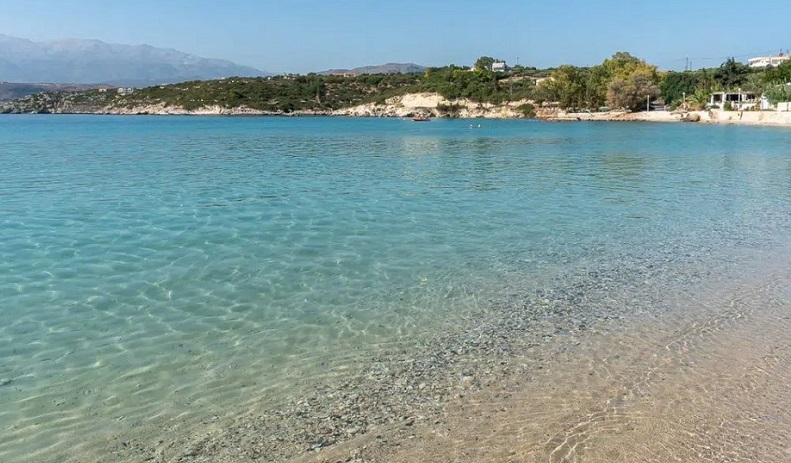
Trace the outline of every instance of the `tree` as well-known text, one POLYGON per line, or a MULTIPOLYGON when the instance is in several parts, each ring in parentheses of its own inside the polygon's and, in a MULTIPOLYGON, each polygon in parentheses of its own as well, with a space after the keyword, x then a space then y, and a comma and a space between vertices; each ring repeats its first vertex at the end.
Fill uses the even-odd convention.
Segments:
POLYGON ((477 59, 474 66, 476 70, 485 71, 491 71, 493 63, 496 61, 494 58, 487 56, 482 56, 477 59))
POLYGON ((609 83, 607 94, 607 100, 610 108, 620 108, 632 111, 636 111, 645 108, 646 100, 656 98, 659 94, 659 90, 655 82, 654 76, 649 72, 645 70, 638 70, 627 77, 617 77, 609 83))
POLYGON ((656 98, 659 94, 657 85, 658 79, 656 66, 648 64, 644 61, 626 52, 617 52, 610 58, 605 60, 601 66, 602 70, 598 83, 598 96, 605 95, 609 107, 614 109, 619 108, 630 110, 637 110, 644 107, 645 97, 656 98))
POLYGON ((639 69, 649 67, 653 67, 655 72, 655 67, 649 66, 643 61, 627 52, 616 52, 612 57, 605 60, 601 65, 605 74, 610 80, 618 78, 623 78, 627 77, 639 69))
POLYGON ((702 88, 698 88, 692 96, 688 97, 688 108, 695 110, 701 110, 705 109, 709 102, 710 96, 711 94, 709 90, 702 88))
POLYGON ((748 66, 742 63, 738 62, 733 58, 729 58, 716 69, 713 76, 715 82, 724 90, 733 89, 744 85, 752 71, 748 66))
POLYGON ((550 79, 542 83, 544 95, 548 100, 557 101, 560 107, 564 109, 586 107, 586 76, 582 69, 571 65, 563 65, 551 73, 550 79))
POLYGON ((598 65, 590 68, 586 71, 586 95, 585 99, 587 107, 593 109, 597 109, 605 105, 607 101, 606 96, 610 77, 606 68, 602 65, 598 65))
POLYGON ((787 102, 791 101, 791 85, 783 84, 773 86, 767 89, 766 94, 767 97, 771 103, 776 104, 782 102, 787 102))
POLYGON ((665 75, 660 84, 660 95, 667 105, 672 105, 681 100, 685 95, 690 96, 694 94, 700 83, 700 79, 697 73, 689 71, 683 72, 670 72, 665 75))
POLYGON ((770 84, 782 84, 791 83, 791 60, 787 60, 776 67, 768 67, 764 74, 765 81, 770 84))
POLYGON ((766 77, 764 73, 751 73, 747 78, 744 83, 743 88, 745 91, 760 95, 766 92, 766 90, 771 86, 766 83, 766 77))

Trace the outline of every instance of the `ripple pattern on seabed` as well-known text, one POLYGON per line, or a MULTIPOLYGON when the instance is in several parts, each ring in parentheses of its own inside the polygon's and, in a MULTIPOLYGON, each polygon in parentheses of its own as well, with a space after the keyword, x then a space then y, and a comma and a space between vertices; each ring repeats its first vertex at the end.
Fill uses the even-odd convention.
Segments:
MULTIPOLYGON (((782 240, 789 223, 788 159, 776 147, 788 142, 786 132, 759 128, 547 125, 518 121, 491 121, 483 131, 464 131, 465 121, 439 121, 424 129, 396 120, 344 120, 32 117, 3 119, 0 189, 0 293, 7 295, 0 306, 0 421, 7 424, 0 438, 0 459, 11 462, 30 455, 62 455, 78 436, 98 436, 76 448, 99 452, 120 436, 151 432, 165 422, 198 423, 235 415, 242 408, 263 408, 347 370, 361 360, 475 316, 495 316, 505 293, 529 293, 563 281, 563 275, 616 266, 623 259, 635 258, 664 271, 709 271, 732 262, 731 249, 769 246, 782 240)), ((571 455, 576 447, 559 434, 556 455, 571 455)))
MULTIPOLYGON (((730 279, 710 283, 688 294, 668 295, 668 304, 676 309, 671 313, 654 314, 601 331, 596 330, 569 348, 570 339, 562 339, 554 361, 528 381, 513 378, 473 394, 462 403, 456 404, 445 421, 412 432, 413 437, 394 448, 372 446, 363 460, 402 462, 419 460, 423 461, 629 462, 708 461, 761 462, 787 461, 791 452, 791 412, 786 405, 791 397, 787 385, 791 375, 791 352, 788 347, 788 331, 791 326, 791 285, 786 253, 745 264, 749 277, 737 283, 730 279), (770 260, 772 268, 763 267, 770 260)), ((338 452, 324 456, 331 460, 338 452)))

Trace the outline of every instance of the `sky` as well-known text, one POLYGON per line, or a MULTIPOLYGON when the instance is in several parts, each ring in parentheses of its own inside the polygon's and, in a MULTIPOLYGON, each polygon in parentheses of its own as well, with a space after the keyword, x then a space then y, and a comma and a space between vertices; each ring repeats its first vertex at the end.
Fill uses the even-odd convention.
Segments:
POLYGON ((749 57, 770 54, 791 48, 791 9, 787 0, 573 0, 124 0, 0 0, 0 33, 37 41, 67 38, 97 39, 106 42, 171 48, 209 58, 226 59, 274 73, 299 73, 395 62, 411 62, 427 66, 470 65, 480 56, 490 56, 518 64, 542 68, 568 64, 583 66, 597 64, 618 51, 626 51, 664 69, 683 70, 688 57, 693 68, 717 66, 731 56, 744 62, 749 57))

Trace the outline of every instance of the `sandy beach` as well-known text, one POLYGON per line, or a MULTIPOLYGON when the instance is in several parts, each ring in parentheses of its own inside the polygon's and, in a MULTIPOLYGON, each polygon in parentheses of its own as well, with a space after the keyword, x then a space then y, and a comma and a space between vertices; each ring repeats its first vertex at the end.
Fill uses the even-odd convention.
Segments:
POLYGON ((548 121, 630 121, 653 122, 681 122, 719 124, 778 126, 791 127, 791 112, 763 111, 737 111, 707 110, 705 111, 690 111, 686 112, 676 111, 625 112, 621 111, 595 112, 583 112, 579 113, 558 111, 545 112, 539 115, 540 119, 548 121))

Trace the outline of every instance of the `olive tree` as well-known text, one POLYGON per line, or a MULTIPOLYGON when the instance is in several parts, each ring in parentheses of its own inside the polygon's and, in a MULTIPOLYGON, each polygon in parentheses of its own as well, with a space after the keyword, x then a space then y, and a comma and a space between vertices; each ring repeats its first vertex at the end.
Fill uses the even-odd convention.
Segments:
POLYGON ((610 108, 615 109, 624 109, 632 111, 636 111, 644 108, 647 100, 656 98, 659 94, 659 89, 652 74, 645 70, 638 70, 627 76, 623 77, 617 77, 610 82, 607 93, 607 100, 610 108))

